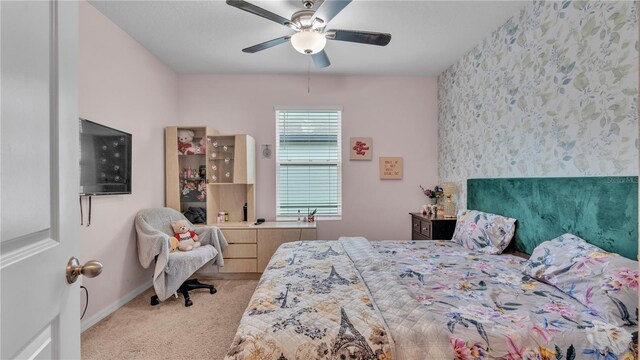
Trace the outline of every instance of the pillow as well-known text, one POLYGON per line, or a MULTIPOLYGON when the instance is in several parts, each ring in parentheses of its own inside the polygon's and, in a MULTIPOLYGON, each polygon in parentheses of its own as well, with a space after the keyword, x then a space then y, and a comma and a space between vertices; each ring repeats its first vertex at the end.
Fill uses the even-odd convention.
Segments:
POLYGON ((452 240, 453 241, 469 249, 489 254, 500 254, 508 245, 514 235, 515 227, 515 219, 505 217, 498 215, 486 213, 474 210, 463 210, 465 211, 459 212, 455 230, 452 240))
POLYGON ((529 260, 525 262, 523 273, 541 281, 551 284, 589 308, 591 312, 602 317, 612 324, 620 326, 635 326, 637 321, 638 287, 638 262, 623 257, 617 254, 607 252, 572 234, 565 234, 557 238, 542 243, 535 248, 529 260))

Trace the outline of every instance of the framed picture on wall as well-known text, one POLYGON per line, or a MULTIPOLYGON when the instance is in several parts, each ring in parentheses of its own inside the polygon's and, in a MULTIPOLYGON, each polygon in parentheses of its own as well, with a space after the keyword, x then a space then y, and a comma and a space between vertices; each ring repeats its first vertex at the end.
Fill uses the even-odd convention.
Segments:
POLYGON ((350 160, 372 160, 372 154, 373 150, 372 143, 372 138, 368 137, 350 137, 350 160))
POLYGON ((403 157, 379 157, 379 165, 380 179, 387 180, 397 180, 402 179, 403 175, 403 157))

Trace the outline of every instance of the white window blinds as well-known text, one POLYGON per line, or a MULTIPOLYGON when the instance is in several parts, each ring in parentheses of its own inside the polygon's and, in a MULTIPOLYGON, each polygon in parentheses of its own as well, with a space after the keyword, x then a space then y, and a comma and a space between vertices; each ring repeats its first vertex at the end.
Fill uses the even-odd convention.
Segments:
POLYGON ((341 110, 276 110, 276 164, 277 188, 276 211, 278 219, 298 217, 298 210, 303 217, 310 211, 317 209, 316 217, 324 218, 340 218, 342 209, 341 198, 341 110))

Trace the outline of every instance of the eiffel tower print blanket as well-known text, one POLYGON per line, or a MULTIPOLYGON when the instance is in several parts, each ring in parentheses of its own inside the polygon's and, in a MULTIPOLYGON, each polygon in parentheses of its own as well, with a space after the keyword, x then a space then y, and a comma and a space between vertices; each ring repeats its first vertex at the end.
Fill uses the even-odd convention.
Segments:
POLYGON ((392 359, 394 346, 384 321, 375 305, 363 280, 340 241, 293 241, 281 245, 271 259, 244 314, 230 350, 225 359, 291 359, 354 359, 392 359))
POLYGON ((523 259, 508 254, 492 255, 474 252, 451 241, 369 241, 363 238, 342 238, 337 241, 314 241, 286 243, 277 250, 262 277, 242 319, 226 360, 374 359, 427 360, 527 359, 556 360, 590 359, 625 360, 637 359, 637 314, 628 318, 634 325, 627 328, 608 323, 580 302, 552 285, 540 282, 522 273, 523 259))
MULTIPOLYGON (((356 265, 365 264, 372 254, 368 241, 363 238, 346 238, 338 241, 303 241, 283 244, 273 256, 256 289, 244 314, 226 360, 271 359, 400 359, 397 347, 386 323, 356 265)), ((439 358, 452 358, 453 354, 446 338, 444 342, 428 341, 427 335, 437 336, 437 331, 429 331, 434 325, 427 318, 415 319, 419 304, 411 299, 410 294, 398 285, 389 291, 403 294, 404 309, 395 309, 407 315, 405 321, 412 324, 412 330, 403 335, 400 343, 405 353, 424 354, 426 349, 439 358), (414 306, 414 312, 406 311, 407 306, 414 306)), ((397 328, 402 328, 402 316, 396 316, 391 324, 397 328)))

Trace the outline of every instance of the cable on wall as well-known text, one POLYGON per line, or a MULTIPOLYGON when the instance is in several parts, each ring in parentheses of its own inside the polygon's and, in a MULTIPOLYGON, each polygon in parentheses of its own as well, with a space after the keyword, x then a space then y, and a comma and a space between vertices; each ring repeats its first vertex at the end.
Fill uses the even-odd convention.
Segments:
POLYGON ((84 316, 87 310, 88 306, 89 298, 88 289, 84 286, 81 285, 80 288, 84 290, 86 295, 85 300, 85 306, 81 316, 81 321, 84 316))
POLYGON ((81 194, 79 198, 80 208, 81 222, 80 224, 82 227, 84 218, 83 211, 82 196, 81 194))

